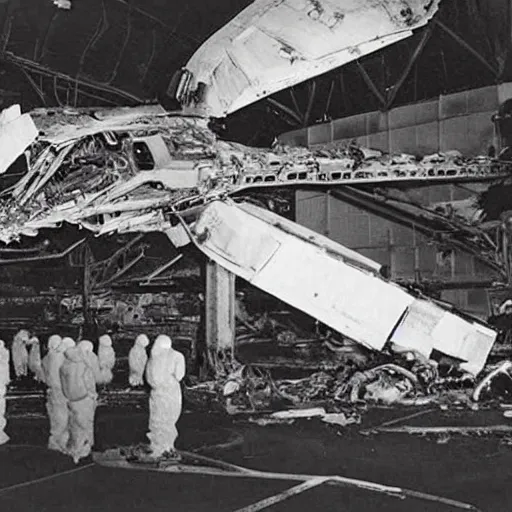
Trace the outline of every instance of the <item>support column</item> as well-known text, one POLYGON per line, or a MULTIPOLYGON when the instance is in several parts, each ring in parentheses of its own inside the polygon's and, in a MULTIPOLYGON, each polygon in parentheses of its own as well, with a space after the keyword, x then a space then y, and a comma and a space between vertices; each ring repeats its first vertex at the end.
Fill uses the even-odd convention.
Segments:
POLYGON ((90 304, 91 295, 93 290, 93 284, 91 272, 91 267, 93 260, 92 252, 88 242, 86 242, 83 252, 84 261, 83 262, 82 287, 82 310, 84 321, 82 328, 82 337, 88 339, 91 334, 93 321, 92 318, 90 304))
POLYGON ((229 372, 234 358, 235 328, 235 275, 225 269, 213 261, 208 261, 206 265, 205 323, 207 352, 210 367, 217 375, 229 372))

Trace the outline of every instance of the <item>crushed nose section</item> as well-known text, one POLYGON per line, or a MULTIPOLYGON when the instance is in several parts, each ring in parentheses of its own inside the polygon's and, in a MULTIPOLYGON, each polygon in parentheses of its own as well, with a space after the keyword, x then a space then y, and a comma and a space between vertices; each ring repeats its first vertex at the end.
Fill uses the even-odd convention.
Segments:
POLYGON ((213 117, 222 117, 277 92, 321 74, 410 36, 413 30, 426 24, 436 12, 441 0, 280 0, 256 0, 201 46, 183 69, 176 74, 168 89, 168 94, 179 101, 183 106, 213 117))

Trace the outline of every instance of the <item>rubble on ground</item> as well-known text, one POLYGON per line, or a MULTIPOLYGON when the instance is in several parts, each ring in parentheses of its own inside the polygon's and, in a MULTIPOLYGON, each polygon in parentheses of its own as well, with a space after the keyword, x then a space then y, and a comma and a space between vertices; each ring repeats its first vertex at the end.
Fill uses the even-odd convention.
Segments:
POLYGON ((191 388, 199 394, 203 388, 210 396, 210 405, 214 399, 218 408, 223 408, 231 415, 259 414, 251 420, 260 425, 280 424, 292 419, 318 417, 327 423, 348 425, 358 423, 361 412, 372 406, 423 406, 429 404, 437 406, 442 410, 457 409, 477 410, 480 402, 490 404, 499 396, 509 396, 512 391, 512 373, 506 373, 512 368, 512 364, 508 361, 499 365, 489 365, 478 379, 462 371, 455 366, 439 367, 434 360, 429 362, 433 369, 425 379, 425 365, 412 361, 397 361, 396 356, 388 353, 387 358, 390 362, 365 369, 340 367, 337 371, 319 371, 301 379, 274 379, 269 371, 243 365, 223 380, 200 384, 191 388), (501 390, 491 390, 491 383, 496 375, 505 376, 508 386, 501 386, 501 390))
POLYGON ((500 377, 502 382, 501 389, 495 391, 495 394, 502 392, 504 394, 509 395, 512 390, 512 361, 506 360, 491 368, 474 389, 472 395, 472 399, 476 402, 480 401, 485 395, 489 396, 489 392, 492 392, 493 385, 499 384, 500 377))

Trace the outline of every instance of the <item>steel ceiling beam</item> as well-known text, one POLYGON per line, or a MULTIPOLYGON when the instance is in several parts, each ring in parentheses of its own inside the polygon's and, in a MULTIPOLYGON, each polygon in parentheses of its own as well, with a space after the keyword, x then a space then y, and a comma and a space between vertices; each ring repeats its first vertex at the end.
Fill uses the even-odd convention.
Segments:
POLYGON ((306 111, 304 117, 303 121, 303 125, 305 128, 308 124, 311 114, 312 109, 316 95, 316 93, 317 85, 316 80, 313 80, 311 87, 309 91, 308 103, 306 111))
POLYGON ((10 52, 6 52, 1 58, 5 61, 13 64, 21 68, 41 75, 59 79, 67 82, 99 91, 105 92, 116 96, 139 104, 144 103, 143 99, 116 87, 103 84, 97 82, 89 79, 72 77, 63 73, 53 70, 31 60, 16 55, 10 52))
MULTIPOLYGON (((122 4, 128 9, 139 14, 143 17, 166 29, 168 29, 171 36, 176 39, 181 39, 187 42, 188 47, 195 47, 203 42, 197 38, 193 37, 190 33, 186 34, 178 33, 176 29, 178 27, 173 27, 164 22, 162 19, 138 7, 131 2, 124 0, 112 0, 122 4)), ((186 3, 182 4, 186 6, 186 3)))
POLYGON ((385 107, 387 102, 385 97, 378 88, 371 78, 362 64, 357 60, 356 62, 359 70, 365 82, 369 88, 378 99, 381 105, 385 107))
POLYGON ((303 121, 292 109, 276 100, 272 98, 267 98, 267 101, 272 105, 281 111, 285 113, 293 119, 300 125, 302 125, 303 121))
POLYGON ((429 24, 424 30, 420 40, 411 56, 410 57, 398 81, 394 84, 389 92, 385 106, 385 110, 389 110, 395 100, 398 93, 411 71, 418 58, 419 58, 432 35, 435 25, 429 24))
POLYGON ((441 28, 456 41, 469 52, 478 60, 493 74, 495 78, 499 78, 500 74, 500 71, 497 66, 495 66, 488 61, 481 53, 472 46, 463 38, 449 27, 442 22, 437 18, 435 18, 431 21, 441 28))
POLYGON ((298 116, 302 119, 303 119, 303 115, 300 108, 295 94, 293 88, 290 88, 290 94, 295 111, 298 116))
POLYGON ((325 107, 323 116, 325 117, 327 115, 330 108, 333 92, 334 91, 335 79, 332 79, 329 91, 327 98, 326 106, 325 107))

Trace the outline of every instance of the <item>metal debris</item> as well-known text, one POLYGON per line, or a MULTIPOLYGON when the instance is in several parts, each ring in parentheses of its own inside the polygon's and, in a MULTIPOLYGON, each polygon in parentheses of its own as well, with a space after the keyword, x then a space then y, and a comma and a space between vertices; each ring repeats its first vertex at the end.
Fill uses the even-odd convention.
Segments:
POLYGON ((340 426, 345 427, 354 424, 359 424, 361 421, 361 417, 358 415, 348 415, 342 412, 343 413, 334 413, 326 414, 321 418, 322 422, 326 423, 340 426))
MULTIPOLYGON (((256 0, 201 45, 182 70, 175 77, 176 87, 172 94, 186 107, 192 111, 203 110, 207 116, 220 118, 279 91, 303 82, 412 35, 413 30, 427 24, 438 8, 440 0, 361 0, 356 3, 344 0, 290 2, 286 1, 256 0)), ((294 119, 302 120, 295 114, 294 119)))
POLYGON ((356 151, 353 146, 310 149, 288 147, 277 144, 270 150, 244 146, 240 144, 218 140, 204 119, 167 114, 160 106, 144 106, 130 109, 65 110, 61 109, 40 109, 17 118, 7 125, 22 119, 30 120, 33 128, 23 130, 23 147, 9 143, 9 150, 16 158, 29 143, 29 172, 9 191, 4 191, 0 211, 0 240, 7 244, 23 235, 34 236, 40 228, 57 227, 63 222, 76 224, 98 233, 137 231, 172 231, 171 217, 166 212, 187 210, 191 205, 202 205, 217 197, 256 187, 275 187, 303 184, 324 186, 328 183, 384 182, 405 180, 438 180, 464 178, 474 176, 490 178, 508 174, 508 163, 497 164, 493 159, 475 160, 458 158, 418 161, 412 157, 376 156, 374 152, 356 151), (447 175, 448 167, 455 172, 455 176, 447 175))
POLYGON ((398 402, 402 399, 413 394, 419 385, 417 377, 411 372, 399 366, 392 364, 385 364, 364 372, 357 372, 346 385, 349 392, 350 402, 355 403, 361 400, 377 403, 389 404, 398 402))
POLYGON ((379 428, 378 431, 388 433, 403 433, 421 435, 432 435, 455 434, 468 435, 472 434, 479 435, 489 433, 504 434, 508 434, 512 433, 512 425, 498 425, 476 426, 448 426, 436 427, 412 426, 406 425, 404 426, 379 428))
POLYGON ((496 377, 500 375, 504 375, 508 377, 508 379, 512 381, 511 375, 509 372, 512 368, 512 361, 507 360, 502 362, 496 367, 489 372, 478 384, 475 388, 472 395, 473 400, 476 402, 480 400, 482 393, 489 390, 491 386, 492 382, 496 377))
POLYGON ((303 418, 324 417, 326 416, 326 412, 324 408, 311 408, 309 409, 298 409, 274 412, 271 416, 278 419, 290 419, 303 418))
MULTIPOLYGON (((306 379, 276 382, 268 372, 255 367, 233 366, 220 392, 230 412, 274 410, 326 400, 338 402, 413 403, 439 395, 451 387, 463 387, 462 379, 478 375, 484 366, 497 334, 475 320, 464 318, 424 297, 412 293, 382 277, 380 264, 282 217, 247 202, 235 203, 228 196, 247 188, 288 186, 295 183, 324 186, 328 183, 386 182, 415 179, 454 180, 471 176, 492 177, 511 171, 508 163, 486 158, 467 160, 459 154, 432 155, 419 160, 409 155, 385 155, 353 145, 307 149, 275 145, 270 151, 218 140, 202 118, 171 115, 156 105, 129 109, 86 111, 36 111, 30 116, 41 133, 30 147, 29 171, 9 190, 4 191, 0 209, 0 240, 6 244, 25 235, 34 236, 41 228, 56 228, 64 222, 75 224, 97 234, 157 231, 164 232, 177 247, 192 242, 209 258, 263 290, 306 313, 325 328, 311 340, 325 348, 338 371, 317 372, 306 379), (435 351, 450 361, 450 374, 442 370, 442 360, 432 360, 435 351), (295 278, 298 272, 304 275, 299 287, 295 278)), ((264 336, 282 346, 307 352, 298 327, 281 323, 268 315, 251 318, 239 300, 236 316, 249 337, 264 336)))

